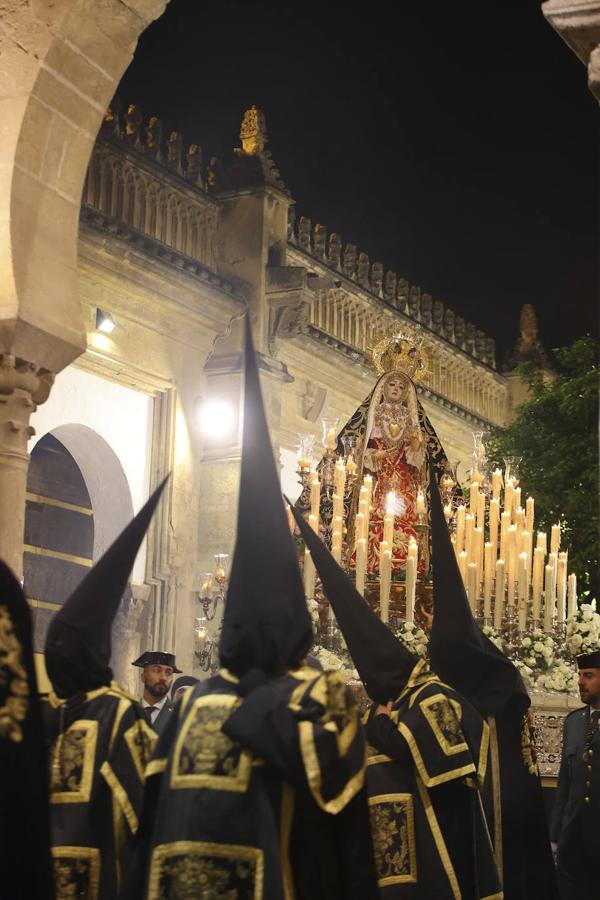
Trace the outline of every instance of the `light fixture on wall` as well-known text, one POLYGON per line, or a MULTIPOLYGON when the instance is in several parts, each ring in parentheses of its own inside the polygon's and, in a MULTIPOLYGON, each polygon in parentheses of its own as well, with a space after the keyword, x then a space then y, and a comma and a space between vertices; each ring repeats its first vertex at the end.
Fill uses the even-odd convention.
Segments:
POLYGON ((198 420, 203 435, 212 440, 222 440, 232 435, 236 424, 236 411, 231 403, 223 399, 213 398, 198 405, 198 420))
POLYGON ((116 325, 114 318, 108 313, 97 307, 96 312, 96 330, 108 334, 112 333, 116 325))

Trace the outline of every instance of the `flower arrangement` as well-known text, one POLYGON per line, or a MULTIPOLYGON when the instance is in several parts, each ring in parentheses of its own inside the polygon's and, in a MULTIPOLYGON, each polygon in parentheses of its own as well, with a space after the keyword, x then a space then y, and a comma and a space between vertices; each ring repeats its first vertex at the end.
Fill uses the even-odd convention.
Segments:
POLYGON ((555 662, 553 666, 545 673, 539 676, 535 685, 538 690, 552 691, 570 693, 575 693, 577 689, 577 674, 572 665, 564 662, 555 662))
POLYGON ((484 625, 482 631, 496 647, 502 652, 504 652, 504 642, 502 637, 499 631, 498 631, 490 625, 484 625))
POLYGON ((518 658, 513 660, 513 663, 521 675, 527 687, 532 687, 534 682, 533 674, 533 670, 524 662, 518 658))
POLYGON ((568 618, 566 624, 566 647, 569 653, 574 656, 595 651, 600 647, 600 615, 596 611, 596 605, 595 600, 590 603, 581 604, 575 615, 568 618))
POLYGON ((419 657, 423 657, 427 654, 428 640, 426 633, 419 627, 412 622, 403 622, 395 631, 395 635, 405 644, 408 650, 419 657))
POLYGON ((343 654, 336 653, 320 645, 315 645, 310 652, 320 663, 324 670, 331 670, 340 672, 346 680, 357 680, 359 677, 358 672, 353 667, 351 663, 348 667, 348 663, 343 654))
POLYGON ((517 658, 521 661, 538 675, 546 672, 553 666, 556 648, 555 642, 552 636, 539 629, 534 629, 529 633, 522 635, 517 642, 516 650, 517 658))

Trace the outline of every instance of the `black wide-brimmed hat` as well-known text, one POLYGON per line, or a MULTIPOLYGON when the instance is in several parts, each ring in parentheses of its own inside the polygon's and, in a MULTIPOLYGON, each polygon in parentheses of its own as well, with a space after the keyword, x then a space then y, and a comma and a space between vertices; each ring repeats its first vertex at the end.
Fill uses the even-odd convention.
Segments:
POLYGON ((591 668, 600 668, 600 649, 589 653, 581 654, 576 657, 577 665, 579 670, 591 668))
POLYGON ((143 668, 150 665, 161 665, 171 667, 174 673, 179 673, 183 672, 176 665, 175 654, 165 651, 145 651, 136 660, 132 662, 132 665, 143 668))

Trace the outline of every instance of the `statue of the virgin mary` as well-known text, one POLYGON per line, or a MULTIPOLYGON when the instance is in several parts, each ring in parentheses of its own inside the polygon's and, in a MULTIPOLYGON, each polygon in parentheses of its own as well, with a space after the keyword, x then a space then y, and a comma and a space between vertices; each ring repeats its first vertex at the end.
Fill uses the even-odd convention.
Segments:
MULTIPOLYGON (((348 507, 348 524, 354 523, 360 489, 364 475, 371 474, 373 478, 372 503, 369 531, 367 573, 379 573, 379 546, 383 538, 384 514, 391 509, 395 514, 392 555, 392 571, 396 573, 405 566, 410 539, 414 538, 420 546, 418 572, 421 578, 427 573, 429 556, 427 542, 423 545, 416 527, 420 522, 427 523, 428 458, 432 460, 440 478, 449 464, 441 444, 418 399, 415 384, 427 374, 427 361, 423 350, 411 335, 401 333, 383 338, 372 350, 372 361, 379 378, 374 387, 338 435, 338 452, 342 453, 352 444, 358 469, 355 485, 348 507), (420 521, 418 505, 419 498, 423 505, 420 521)), ((353 537, 350 532, 348 538, 351 546, 353 537)))

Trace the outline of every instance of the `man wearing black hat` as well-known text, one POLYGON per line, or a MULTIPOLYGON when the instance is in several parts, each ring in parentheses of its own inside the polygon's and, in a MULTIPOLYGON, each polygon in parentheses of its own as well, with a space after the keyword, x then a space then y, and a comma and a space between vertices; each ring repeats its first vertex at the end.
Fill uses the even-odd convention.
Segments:
POLYGON ((159 734, 161 734, 175 706, 168 696, 174 673, 180 674, 181 670, 177 668, 174 654, 163 651, 146 651, 131 664, 142 669, 140 675, 144 688, 141 704, 148 724, 159 734))
POLYGON ((434 614, 429 643, 429 653, 432 667, 445 682, 458 690, 487 721, 490 729, 489 754, 483 797, 488 826, 493 842, 505 900, 556 900, 558 893, 540 781, 527 713, 531 702, 521 676, 511 661, 485 636, 472 615, 445 519, 440 495, 434 472, 430 466, 430 489, 434 600, 434 614))
POLYGON ((87 575, 50 622, 45 645, 46 668, 54 689, 44 709, 50 770, 51 844, 57 900, 78 897, 112 900, 118 895, 127 861, 128 852, 138 828, 144 788, 145 769, 157 737, 144 718, 140 705, 113 682, 110 664, 112 626, 136 556, 164 486, 164 481, 137 515, 87 575))
POLYGON ((365 744, 356 709, 336 673, 321 673, 301 665, 314 639, 296 553, 287 523, 260 390, 256 360, 247 321, 245 341, 245 384, 243 446, 236 544, 225 608, 220 647, 221 672, 186 691, 167 724, 148 769, 147 797, 134 863, 124 896, 129 900, 156 898, 171 900, 185 896, 313 900, 377 900, 365 785, 365 744))
POLYGON ((375 857, 381 896, 385 900, 420 897, 456 900, 501 897, 499 877, 480 799, 487 761, 488 727, 473 707, 429 670, 427 663, 411 654, 369 607, 317 536, 295 508, 294 514, 350 652, 369 696, 376 701, 366 725, 370 745, 367 780, 375 857))
POLYGON ((586 708, 573 711, 567 716, 564 723, 561 765, 552 819, 551 836, 557 850, 559 884, 563 900, 597 900, 600 892, 600 732, 600 650, 577 657, 580 697, 586 708))

